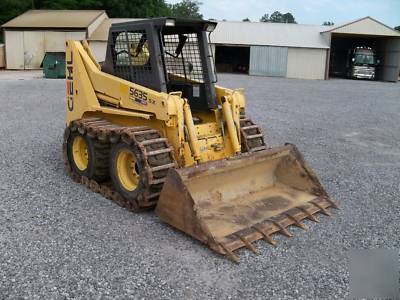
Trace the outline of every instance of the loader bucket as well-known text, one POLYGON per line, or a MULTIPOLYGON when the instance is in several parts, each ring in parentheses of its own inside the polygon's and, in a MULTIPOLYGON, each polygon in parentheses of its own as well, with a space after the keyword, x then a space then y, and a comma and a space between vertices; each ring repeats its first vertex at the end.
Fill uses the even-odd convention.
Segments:
POLYGON ((209 162, 186 168, 178 169, 170 169, 156 208, 156 213, 163 221, 205 243, 212 249, 221 254, 226 255, 231 259, 238 262, 239 258, 233 251, 243 247, 258 252, 253 242, 259 239, 263 239, 270 244, 276 244, 270 235, 278 232, 287 236, 292 236, 287 227, 292 224, 302 228, 306 227, 300 221, 307 218, 318 223, 315 213, 320 212, 329 215, 328 207, 337 207, 324 190, 315 174, 307 164, 295 146, 289 144, 284 146, 258 152, 246 154, 227 159, 209 162))

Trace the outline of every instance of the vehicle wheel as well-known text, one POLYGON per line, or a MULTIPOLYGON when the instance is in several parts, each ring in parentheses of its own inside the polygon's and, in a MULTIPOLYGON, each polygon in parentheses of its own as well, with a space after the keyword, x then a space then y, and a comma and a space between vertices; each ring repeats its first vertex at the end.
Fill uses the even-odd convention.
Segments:
POLYGON ((96 181, 101 182, 108 178, 109 144, 103 144, 77 132, 74 132, 69 136, 67 144, 67 151, 68 159, 72 168, 81 176, 85 176, 96 181))
POLYGON ((130 146, 124 143, 119 143, 112 147, 111 151, 110 172, 110 176, 115 189, 126 198, 135 200, 143 189, 142 175, 143 167, 143 162, 140 158, 140 152, 135 150, 133 146, 130 146))

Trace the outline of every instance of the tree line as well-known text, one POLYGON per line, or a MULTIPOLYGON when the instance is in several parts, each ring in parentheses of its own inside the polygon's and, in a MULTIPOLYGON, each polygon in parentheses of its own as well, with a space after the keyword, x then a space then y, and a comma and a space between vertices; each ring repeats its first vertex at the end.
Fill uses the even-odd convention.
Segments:
MULTIPOLYGON (((267 14, 265 14, 261 17, 259 21, 261 22, 274 23, 288 23, 297 24, 297 23, 293 14, 289 12, 283 13, 279 11, 274 11, 271 15, 267 14)), ((335 24, 331 21, 324 21, 321 25, 330 26, 334 25, 335 24)), ((250 18, 245 18, 241 21, 246 22, 251 22, 250 18)))
POLYGON ((199 10, 202 3, 196 0, 183 0, 174 4, 169 4, 164 0, 0 0, 0 25, 5 23, 15 17, 30 9, 77 9, 106 10, 108 17, 129 18, 136 18, 159 17, 163 16, 172 17, 186 17, 199 19, 203 17, 199 10))
MULTIPOLYGON (((195 0, 182 0, 174 4, 170 4, 163 0, 0 0, 0 25, 5 23, 15 17, 30 9, 78 9, 105 10, 110 18, 139 18, 162 17, 180 17, 201 19, 203 16, 200 12, 201 1, 195 0)), ((280 23, 297 23, 293 14, 289 12, 284 13, 276 11, 271 14, 265 14, 260 18, 259 22, 280 23)), ((322 25, 330 26, 335 24, 331 21, 325 21, 322 25)), ((247 22, 251 22, 250 18, 245 18, 241 21, 247 22)), ((400 25, 393 29, 400 30, 400 25)), ((0 35, 0 43, 1 41, 1 33, 0 35)))

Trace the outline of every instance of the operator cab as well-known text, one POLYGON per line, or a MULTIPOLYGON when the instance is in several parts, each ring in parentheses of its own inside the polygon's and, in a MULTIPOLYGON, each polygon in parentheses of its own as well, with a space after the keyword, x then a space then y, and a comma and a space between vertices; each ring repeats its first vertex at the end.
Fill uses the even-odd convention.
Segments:
POLYGON ((215 88, 216 77, 213 57, 209 44, 209 36, 216 26, 216 22, 197 20, 166 18, 159 18, 114 24, 110 27, 106 58, 102 71, 117 76, 159 92, 182 92, 182 97, 187 98, 193 111, 206 111, 217 107, 215 88))

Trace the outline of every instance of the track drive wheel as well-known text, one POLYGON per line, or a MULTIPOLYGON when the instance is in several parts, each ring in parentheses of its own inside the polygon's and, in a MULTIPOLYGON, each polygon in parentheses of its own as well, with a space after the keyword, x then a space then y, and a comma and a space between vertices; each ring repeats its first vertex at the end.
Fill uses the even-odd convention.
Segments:
POLYGON ((115 145, 111 148, 110 173, 111 179, 116 190, 124 197, 130 199, 136 199, 143 190, 144 189, 143 182, 143 175, 144 163, 138 150, 134 147, 122 142, 115 145))
POLYGON ((69 162, 74 171, 81 176, 85 176, 89 178, 101 182, 108 178, 108 168, 109 146, 108 144, 103 144, 77 132, 70 133, 67 143, 67 154, 69 162))

